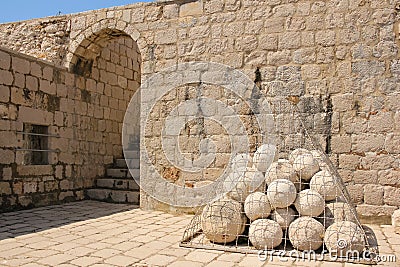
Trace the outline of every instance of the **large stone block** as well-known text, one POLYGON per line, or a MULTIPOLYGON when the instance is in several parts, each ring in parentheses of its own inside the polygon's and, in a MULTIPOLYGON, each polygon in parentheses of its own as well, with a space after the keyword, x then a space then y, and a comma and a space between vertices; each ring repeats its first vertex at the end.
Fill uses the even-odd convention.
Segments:
POLYGON ((354 105, 354 96, 352 93, 348 93, 346 94, 340 94, 332 97, 332 100, 333 110, 338 111, 345 111, 352 110, 354 105))
POLYGON ((372 133, 383 133, 392 131, 394 127, 393 114, 392 112, 378 112, 377 114, 373 115, 370 116, 368 123, 368 131, 372 133))
POLYGON ((21 165, 17 167, 17 171, 18 175, 25 176, 35 176, 48 175, 52 175, 53 173, 53 167, 49 165, 29 165, 23 166, 25 165, 21 165))
POLYGON ((12 176, 12 168, 8 167, 7 168, 3 168, 3 174, 2 179, 8 181, 6 180, 11 180, 12 176))
POLYGON ((396 188, 391 186, 386 186, 384 190, 384 200, 385 204, 392 206, 400 206, 400 188, 396 188))
POLYGON ((390 224, 391 219, 391 215, 392 215, 394 211, 398 209, 399 208, 395 206, 381 205, 383 206, 361 204, 363 205, 358 205, 356 209, 360 219, 362 220, 360 221, 364 223, 375 224, 390 224))
POLYGON ((4 102, 5 103, 9 102, 10 98, 10 87, 6 86, 0 85, 0 102, 4 102))
POLYGON ((14 78, 12 73, 10 71, 4 70, 0 70, 0 76, 1 78, 0 83, 6 85, 12 85, 13 83, 14 78))
POLYGON ((360 77, 364 77, 379 76, 384 74, 385 70, 385 62, 383 61, 359 61, 352 63, 352 71, 354 74, 358 74, 360 77))
POLYGON ((331 144, 331 148, 333 153, 347 153, 351 151, 351 137, 348 135, 336 135, 332 137, 331 144))
POLYGON ((30 72, 30 61, 17 57, 13 57, 12 60, 12 65, 13 71, 15 71, 24 74, 29 74, 30 72))
POLYGON ((353 135, 352 138, 352 151, 355 152, 363 153, 368 152, 376 152, 382 150, 383 150, 384 146, 385 137, 384 135, 362 134, 360 135, 353 135))
POLYGON ((7 148, 7 147, 11 148, 15 148, 18 144, 17 137, 16 133, 11 131, 1 131, 0 134, 0 147, 7 148))
POLYGON ((266 33, 279 33, 284 31, 285 19, 281 18, 275 18, 273 19, 266 19, 265 22, 264 26, 265 25, 264 29, 266 33))
POLYGON ((163 17, 168 19, 177 18, 179 15, 179 6, 176 4, 170 4, 165 6, 164 5, 163 12, 163 17))
POLYGON ((0 150, 0 164, 7 164, 14 163, 15 159, 15 154, 13 150, 1 149, 0 150))
POLYGON ((383 205, 384 203, 384 198, 383 200, 384 192, 384 187, 380 185, 372 184, 366 184, 364 188, 364 202, 365 204, 374 205, 383 205))
POLYGON ((11 193, 11 187, 9 182, 0 182, 0 195, 10 195, 11 193))
POLYGON ((392 226, 393 226, 396 233, 399 234, 400 234, 400 209, 398 210, 397 210, 393 213, 392 218, 392 226))
POLYGON ((20 106, 18 116, 20 120, 24 122, 42 125, 51 125, 53 122, 54 114, 50 112, 43 110, 36 109, 28 107, 20 106))
POLYGON ((293 54, 293 61, 296 63, 301 64, 314 63, 316 59, 316 52, 314 48, 302 48, 298 50, 296 50, 293 54))
POLYGON ((26 88, 31 91, 37 91, 39 87, 38 85, 39 83, 38 84, 38 79, 36 77, 30 76, 26 76, 26 88))
POLYGON ((344 169, 353 170, 354 170, 359 166, 360 162, 360 156, 352 154, 340 154, 339 157, 339 167, 344 169))
POLYGON ((335 36, 335 31, 331 30, 324 30, 322 31, 318 31, 315 36, 316 43, 319 45, 326 46, 332 46, 335 44, 335 40, 336 34, 335 36))
POLYGON ((23 192, 26 194, 30 193, 34 193, 38 191, 38 183, 36 182, 25 182, 23 185, 23 192))
POLYGON ((179 15, 180 17, 193 16, 202 15, 203 11, 203 1, 195 1, 197 2, 192 2, 183 4, 180 6, 179 15))
POLYGON ((385 148, 387 152, 392 153, 399 154, 400 152, 400 136, 399 134, 389 133, 386 138, 385 143, 385 148))
POLYGON ((359 204, 363 203, 364 197, 364 188, 363 190, 364 185, 360 184, 354 184, 352 185, 347 185, 346 187, 354 204, 359 204))
POLYGON ((61 201, 63 201, 69 199, 74 198, 74 193, 72 191, 68 191, 66 192, 60 192, 58 199, 61 201))
POLYGON ((297 32, 286 32, 279 35, 279 41, 278 48, 281 50, 286 49, 290 49, 299 48, 301 44, 301 34, 297 32))
POLYGON ((353 179, 355 183, 362 184, 376 184, 378 180, 377 177, 377 171, 375 170, 356 170, 354 173, 353 179))
POLYGON ((380 154, 380 155, 376 153, 366 153, 365 157, 362 157, 360 163, 360 168, 366 170, 368 169, 373 170, 385 170, 393 168, 397 168, 398 164, 396 160, 394 155, 388 154, 380 154))
POLYGON ((383 170, 378 172, 378 180, 379 184, 384 185, 389 185, 399 187, 400 185, 400 178, 399 180, 400 175, 400 171, 393 169, 389 169, 387 170, 383 170))
POLYGON ((0 51, 0 68, 6 70, 8 70, 10 67, 11 62, 11 58, 9 54, 2 51, 0 51))

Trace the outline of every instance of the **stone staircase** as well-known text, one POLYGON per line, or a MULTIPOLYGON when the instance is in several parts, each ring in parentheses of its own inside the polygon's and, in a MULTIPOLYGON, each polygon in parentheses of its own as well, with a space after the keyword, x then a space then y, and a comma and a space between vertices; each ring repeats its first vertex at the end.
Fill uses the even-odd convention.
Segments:
POLYGON ((139 151, 127 151, 125 154, 128 160, 122 159, 116 159, 114 163, 113 167, 106 169, 106 177, 98 178, 95 183, 95 187, 87 190, 86 195, 89 199, 113 203, 122 203, 139 205, 140 194, 139 191, 139 187, 135 180, 135 179, 140 177, 140 156, 139 151), (130 169, 129 172, 128 165, 130 169))

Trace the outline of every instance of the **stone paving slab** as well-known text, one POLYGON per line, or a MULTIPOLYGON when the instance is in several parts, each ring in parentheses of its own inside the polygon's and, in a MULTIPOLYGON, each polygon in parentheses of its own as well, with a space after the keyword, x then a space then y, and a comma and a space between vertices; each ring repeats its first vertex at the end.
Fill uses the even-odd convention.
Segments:
MULTIPOLYGON (((0 266, 21 266, 26 267, 49 266, 73 267, 80 266, 162 266, 183 267, 244 266, 287 266, 350 267, 358 265, 346 263, 289 261, 283 262, 276 258, 271 262, 261 262, 256 255, 248 255, 208 250, 183 248, 179 247, 179 242, 185 228, 193 216, 176 216, 160 212, 150 211, 144 211, 130 205, 105 203, 92 201, 84 201, 75 203, 41 208, 31 210, 0 214, 0 266)), ((392 226, 385 226, 369 225, 374 231, 378 239, 381 254, 397 256, 397 262, 381 262, 378 266, 400 266, 400 235, 396 234, 392 226)))

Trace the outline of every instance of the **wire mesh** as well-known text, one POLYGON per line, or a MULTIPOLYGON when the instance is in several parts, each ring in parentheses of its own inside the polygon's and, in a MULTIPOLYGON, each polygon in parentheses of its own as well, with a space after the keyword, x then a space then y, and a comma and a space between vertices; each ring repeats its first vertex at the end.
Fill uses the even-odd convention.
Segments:
MULTIPOLYGON (((304 257, 304 253, 315 253, 320 260, 376 264, 375 256, 378 252, 372 232, 365 231, 359 220, 354 206, 339 173, 322 148, 317 136, 309 133, 307 122, 296 103, 284 100, 275 102, 271 105, 276 127, 276 156, 273 163, 265 170, 255 167, 255 162, 245 160, 245 156, 238 155, 239 160, 234 161, 231 167, 234 173, 231 181, 217 181, 217 187, 229 185, 229 193, 199 209, 196 215, 185 230, 181 246, 244 253, 258 253, 262 251, 273 254, 285 255, 289 257, 304 257)), ((257 144, 260 149, 265 144, 257 144)))

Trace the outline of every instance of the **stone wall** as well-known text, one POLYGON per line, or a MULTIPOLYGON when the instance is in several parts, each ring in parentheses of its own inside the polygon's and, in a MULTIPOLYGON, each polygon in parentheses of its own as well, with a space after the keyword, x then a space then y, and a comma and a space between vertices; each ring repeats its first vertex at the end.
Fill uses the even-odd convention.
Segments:
MULTIPOLYGON (((0 25, 2 45, 14 49, 44 58, 73 70, 81 62, 90 62, 104 44, 97 36, 106 29, 125 34, 137 42, 142 59, 141 69, 143 78, 178 63, 196 60, 223 63, 244 72, 252 79, 256 79, 255 71, 259 69, 258 81, 264 93, 274 102, 291 95, 300 97, 300 111, 314 116, 308 116, 307 125, 311 133, 316 135, 342 176, 353 199, 358 206, 359 213, 364 216, 388 216, 400 205, 399 150, 400 139, 399 128, 399 47, 399 21, 397 1, 363 0, 295 1, 274 0, 262 1, 240 0, 204 0, 200 1, 165 1, 154 3, 138 4, 78 14, 11 24, 0 25), (50 49, 46 50, 42 40, 62 30, 65 35, 54 38, 50 49), (23 38, 13 29, 24 29, 23 38), (28 44, 39 43, 36 47, 27 49, 28 44), (50 21, 54 30, 45 30, 50 21), (16 43, 16 39, 25 40, 21 45, 16 43)), ((165 209, 169 207, 150 204, 146 201, 144 206, 165 209)))
POLYGON ((139 86, 139 60, 136 45, 133 40, 127 37, 121 37, 109 42, 94 63, 91 74, 85 77, 71 73, 66 69, 5 49, 0 50, 0 116, 0 211, 4 211, 53 204, 68 201, 82 200, 84 196, 84 189, 92 187, 96 178, 104 175, 105 169, 116 158, 122 158, 122 147, 121 143, 122 123, 128 101, 139 86), (31 125, 47 127, 47 131, 39 134, 49 134, 42 139, 47 143, 45 155, 28 149, 39 149, 30 146, 32 135, 28 135, 31 125), (43 162, 32 162, 33 153, 45 158, 43 162), (119 78, 116 72, 121 73, 120 69, 124 70, 124 79, 119 78))

